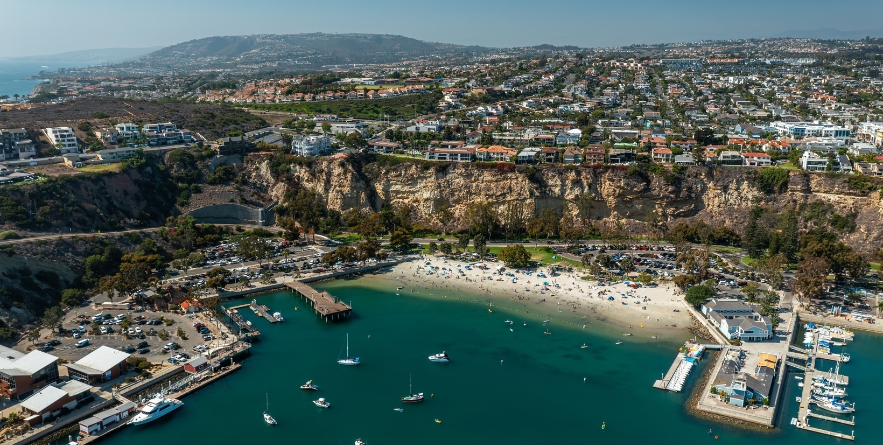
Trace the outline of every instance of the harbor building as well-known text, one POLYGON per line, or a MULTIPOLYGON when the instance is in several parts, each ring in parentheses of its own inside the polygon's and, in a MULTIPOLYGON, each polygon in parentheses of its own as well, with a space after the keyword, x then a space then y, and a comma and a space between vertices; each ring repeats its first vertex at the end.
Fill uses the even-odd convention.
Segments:
POLYGON ((130 354, 106 346, 102 346, 91 353, 74 363, 68 363, 64 365, 68 368, 68 373, 71 379, 90 384, 98 384, 110 381, 120 376, 126 372, 128 365, 126 361, 130 354))
POLYGON ((702 312, 708 319, 728 340, 757 341, 768 340, 772 338, 773 328, 771 319, 758 313, 756 307, 750 306, 737 299, 712 299, 702 305, 702 312))
POLYGON ((20 405, 25 416, 25 421, 32 426, 59 416, 65 411, 72 410, 94 399, 91 392, 93 386, 72 380, 61 384, 49 385, 41 389, 25 400, 20 405))
POLYGON ((731 350, 726 355, 712 386, 713 392, 719 395, 721 399, 730 405, 741 407, 757 404, 768 404, 772 393, 772 389, 775 379, 778 360, 776 356, 771 354, 761 354, 753 375, 743 371, 744 352, 740 350, 731 350))
POLYGON ((0 345, 0 395, 12 400, 20 400, 32 394, 34 390, 58 380, 59 376, 57 357, 40 351, 35 351, 25 354, 0 345))
POLYGON ((79 430, 82 435, 89 436, 99 432, 127 419, 138 410, 135 403, 131 402, 127 402, 108 410, 100 412, 91 417, 84 419, 79 422, 79 430))

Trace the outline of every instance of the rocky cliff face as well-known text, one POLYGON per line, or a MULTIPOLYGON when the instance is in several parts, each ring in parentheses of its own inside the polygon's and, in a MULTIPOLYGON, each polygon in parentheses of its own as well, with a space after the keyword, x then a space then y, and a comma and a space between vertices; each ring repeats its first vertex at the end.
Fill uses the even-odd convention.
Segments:
POLYGON ((426 225, 438 227, 435 215, 444 204, 450 206, 455 216, 454 226, 461 225, 467 205, 476 202, 492 202, 502 211, 511 202, 523 203, 528 216, 539 214, 544 208, 552 208, 564 215, 576 216, 576 200, 587 193, 594 200, 590 218, 599 221, 618 221, 629 227, 640 228, 650 212, 655 211, 667 218, 670 224, 682 220, 700 219, 712 224, 723 224, 741 231, 751 207, 760 205, 778 212, 785 207, 818 201, 829 202, 839 214, 856 214, 856 231, 844 237, 846 242, 865 254, 883 243, 883 205, 879 191, 860 192, 852 188, 843 178, 792 172, 786 192, 779 194, 764 194, 753 185, 755 171, 741 168, 717 168, 691 167, 673 181, 666 182, 661 176, 613 168, 600 169, 552 167, 538 169, 533 175, 523 170, 505 172, 472 164, 434 165, 406 162, 389 165, 372 162, 320 160, 309 166, 292 165, 289 180, 280 182, 273 178, 266 161, 258 160, 249 167, 250 180, 278 200, 290 189, 300 188, 316 192, 329 207, 343 212, 350 209, 379 209, 384 202, 397 206, 407 205, 412 208, 415 219, 426 225))

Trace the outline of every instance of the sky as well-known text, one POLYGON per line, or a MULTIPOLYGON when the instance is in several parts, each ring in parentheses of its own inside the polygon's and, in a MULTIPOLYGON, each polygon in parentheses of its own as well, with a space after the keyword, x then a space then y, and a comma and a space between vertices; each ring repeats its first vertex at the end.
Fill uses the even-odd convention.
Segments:
POLYGON ((882 29, 879 19, 883 13, 883 2, 876 0, 744 0, 738 1, 656 0, 603 1, 593 0, 408 0, 334 1, 300 0, 0 0, 3 24, 0 28, 0 57, 31 56, 97 48, 135 48, 164 46, 199 38, 224 35, 300 33, 304 32, 396 34, 428 41, 496 47, 526 46, 544 44, 602 47, 647 43, 663 43, 701 40, 776 36, 787 30, 833 28, 845 31, 882 29))

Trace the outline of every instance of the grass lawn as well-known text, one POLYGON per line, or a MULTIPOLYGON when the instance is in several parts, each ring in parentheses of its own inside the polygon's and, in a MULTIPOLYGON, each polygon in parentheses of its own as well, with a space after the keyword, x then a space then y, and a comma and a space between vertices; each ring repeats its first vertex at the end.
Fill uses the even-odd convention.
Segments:
MULTIPOLYGON (((560 257, 551 248, 546 246, 538 247, 529 247, 525 246, 525 248, 531 255, 531 259, 534 261, 540 261, 545 265, 549 265, 555 263, 560 263, 561 261, 565 261, 575 268, 583 266, 580 262, 560 257)), ((502 247, 489 247, 489 253, 498 254, 502 247)))
POLYGON ((741 251, 741 249, 729 247, 713 247, 712 249, 719 252, 726 254, 733 254, 741 251))
POLYGON ((360 236, 355 233, 346 233, 342 234, 328 236, 332 239, 344 243, 348 243, 357 242, 361 240, 360 236))
POLYGON ((98 164, 85 166, 78 169, 78 171, 89 172, 97 172, 114 171, 118 171, 121 164, 119 163, 113 163, 111 164, 98 164))
POLYGON ((873 270, 880 271, 881 269, 881 264, 879 263, 875 263, 871 262, 870 264, 870 268, 873 270))
POLYGON ((753 266, 756 262, 757 260, 753 258, 747 257, 749 256, 745 256, 741 258, 742 263, 748 266, 753 266))
POLYGON ((778 167, 787 170, 800 170, 800 168, 796 166, 789 162, 786 162, 782 164, 778 167))

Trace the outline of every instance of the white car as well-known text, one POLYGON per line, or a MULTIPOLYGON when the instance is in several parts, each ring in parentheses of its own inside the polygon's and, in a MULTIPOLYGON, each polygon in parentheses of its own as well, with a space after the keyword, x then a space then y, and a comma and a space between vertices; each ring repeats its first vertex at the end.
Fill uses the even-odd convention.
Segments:
POLYGON ((107 334, 108 332, 107 327, 103 326, 101 327, 100 328, 100 333, 103 334, 107 334))
POLYGON ((141 334, 142 333, 142 329, 139 327, 135 327, 135 331, 137 334, 141 334))

